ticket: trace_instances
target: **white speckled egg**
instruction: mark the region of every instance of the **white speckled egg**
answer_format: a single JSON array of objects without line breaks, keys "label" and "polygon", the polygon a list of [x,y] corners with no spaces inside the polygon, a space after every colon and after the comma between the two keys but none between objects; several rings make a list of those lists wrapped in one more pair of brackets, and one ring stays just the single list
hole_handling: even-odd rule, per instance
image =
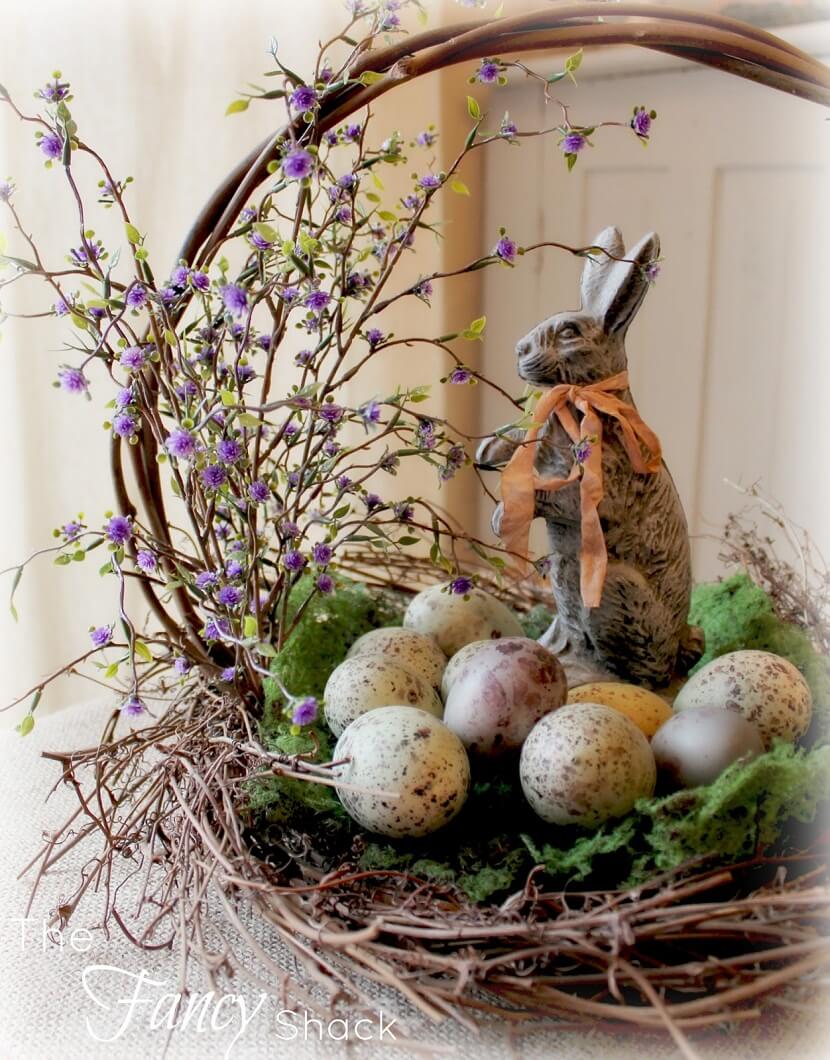
[{"label": "white speckled egg", "polygon": [[523,636],[524,632],[517,618],[509,608],[487,592],[474,587],[465,595],[454,594],[445,584],[433,586],[415,596],[406,609],[403,626],[434,637],[446,655],[451,656],[473,641],[498,639],[507,636]]},{"label": "white speckled egg", "polygon": [[394,662],[421,676],[436,689],[440,687],[447,660],[445,655],[433,637],[425,635],[414,630],[401,627],[384,627],[367,632],[351,646],[347,657],[375,654]]},{"label": "white speckled egg", "polygon": [[337,786],[337,793],[349,815],[368,830],[392,837],[417,837],[436,831],[455,817],[466,801],[470,780],[469,762],[461,741],[439,720],[425,711],[410,707],[389,706],[361,715],[341,734],[334,751],[334,760],[350,759],[337,769],[336,776],[343,786]]},{"label": "white speckled egg", "polygon": [[330,675],[324,691],[324,711],[327,724],[335,736],[339,736],[351,722],[368,711],[388,706],[406,706],[417,707],[439,718],[443,715],[443,705],[435,689],[419,675],[408,670],[394,661],[388,661],[376,655],[362,655],[345,659]]},{"label": "white speckled egg", "polygon": [[623,714],[605,705],[580,703],[566,705],[542,718],[536,725],[523,745],[520,761],[520,779],[524,794],[535,813],[550,824],[597,827],[607,820],[621,816],[631,810],[638,799],[652,795],[656,781],[656,766],[649,742],[637,726]]},{"label": "white speckled egg", "polygon": [[515,751],[520,747],[538,720],[547,713],[560,707],[566,698],[567,686],[564,672],[556,656],[532,639],[524,637],[505,637],[494,641],[488,641],[459,664],[445,705],[444,722],[460,738],[471,755],[493,758]]},{"label": "white speckled egg", "polygon": [[724,708],[735,711],[757,725],[766,749],[770,748],[776,738],[793,743],[806,732],[812,716],[812,701],[810,689],[803,677],[791,662],[775,654],[757,650],[743,650],[725,654],[715,659],[691,677],[679,692],[674,702],[674,712],[705,706]]}]

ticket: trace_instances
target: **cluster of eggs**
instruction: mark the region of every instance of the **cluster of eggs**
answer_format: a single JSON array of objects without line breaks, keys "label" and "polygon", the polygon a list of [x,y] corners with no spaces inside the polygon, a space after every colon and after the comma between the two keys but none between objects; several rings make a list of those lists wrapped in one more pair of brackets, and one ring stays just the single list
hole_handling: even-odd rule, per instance
[{"label": "cluster of eggs", "polygon": [[547,823],[593,827],[629,812],[640,798],[652,796],[660,774],[669,785],[689,787],[712,782],[731,762],[756,756],[778,739],[795,741],[808,729],[811,713],[810,691],[798,670],[784,658],[761,651],[739,651],[716,659],[687,681],[671,707],[653,691],[624,683],[600,682],[569,689],[557,656],[525,636],[516,616],[496,598],[477,588],[460,597],[439,584],[415,596],[405,613],[403,626],[377,629],[361,637],[329,678],[324,695],[325,719],[338,741],[334,753],[338,795],[349,814],[366,829],[392,837],[427,835],[451,821],[463,807],[470,786],[471,764],[517,759],[520,785],[532,810]]}]

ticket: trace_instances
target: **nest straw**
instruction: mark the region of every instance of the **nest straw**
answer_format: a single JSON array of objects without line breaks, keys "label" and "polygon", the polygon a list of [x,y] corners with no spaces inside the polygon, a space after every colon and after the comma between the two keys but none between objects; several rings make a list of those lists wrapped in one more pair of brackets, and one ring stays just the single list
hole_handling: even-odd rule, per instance
[{"label": "nest straw", "polygon": [[[194,962],[213,980],[225,973],[244,973],[253,956],[273,994],[282,990],[292,1005],[323,1013],[344,993],[354,1005],[373,1008],[372,983],[391,989],[431,1020],[454,1019],[467,1027],[496,1016],[520,1032],[552,1018],[560,1028],[611,1021],[618,1027],[668,1031],[686,1058],[695,1056],[687,1031],[757,1018],[761,999],[830,965],[830,883],[822,845],[778,858],[761,853],[746,863],[724,867],[689,864],[631,891],[546,891],[538,872],[500,905],[475,906],[458,889],[401,872],[360,870],[351,860],[326,873],[292,851],[280,862],[256,846],[245,807],[247,781],[264,770],[313,783],[331,783],[331,767],[267,751],[259,743],[250,706],[205,684],[170,704],[160,722],[117,737],[115,712],[95,748],[49,754],[78,795],[78,806],[24,871],[34,871],[33,902],[40,882],[70,851],[97,843],[72,894],[56,909],[55,918],[65,923],[92,889],[104,896],[103,926],[116,923],[139,948],[179,947],[182,988]],[[641,3],[549,4],[537,12],[508,19],[466,22],[429,31],[359,57],[351,75],[373,70],[387,75],[372,86],[349,85],[326,101],[319,128],[323,132],[399,84],[438,69],[494,54],[630,44],[683,58],[830,106],[830,70],[764,31],[718,16]],[[264,178],[282,130],[259,145],[234,169],[201,211],[181,249],[181,258],[201,268],[213,258],[251,192]],[[161,541],[169,533],[152,434],[144,431],[129,453],[142,512]],[[426,560],[390,557],[381,564],[375,554],[352,556],[350,569],[369,583],[411,591],[434,573]],[[147,581],[141,582],[152,612],[167,630],[198,644],[198,621],[183,589],[175,594],[181,617],[170,614]],[[250,931],[246,915],[249,911],[264,920],[305,971],[301,982],[270,956]],[[113,439],[112,471],[121,512],[137,511],[122,465],[121,439]],[[522,610],[539,601],[539,587],[524,582],[512,589],[512,603]],[[119,887],[126,873],[141,880],[136,919],[134,898],[127,912]],[[759,540],[741,539],[741,548],[764,548]],[[218,661],[190,647],[209,667]]]}]

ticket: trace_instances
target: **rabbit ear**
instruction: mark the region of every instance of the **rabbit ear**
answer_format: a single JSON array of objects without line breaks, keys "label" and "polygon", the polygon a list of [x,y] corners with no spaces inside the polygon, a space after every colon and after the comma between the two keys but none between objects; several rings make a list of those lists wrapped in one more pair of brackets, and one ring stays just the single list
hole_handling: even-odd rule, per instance
[{"label": "rabbit ear", "polygon": [[600,300],[599,295],[604,285],[606,274],[614,264],[614,258],[624,257],[624,244],[620,231],[614,226],[606,228],[598,234],[591,245],[599,248],[607,253],[599,253],[587,258],[582,273],[580,286],[581,294],[582,310],[593,315],[601,315],[595,312]]},{"label": "rabbit ear", "polygon": [[606,271],[595,314],[602,322],[607,334],[624,334],[641,304],[649,285],[645,270],[646,266],[657,259],[660,253],[660,244],[658,236],[652,232],[643,237],[625,256],[626,262],[616,262]]}]

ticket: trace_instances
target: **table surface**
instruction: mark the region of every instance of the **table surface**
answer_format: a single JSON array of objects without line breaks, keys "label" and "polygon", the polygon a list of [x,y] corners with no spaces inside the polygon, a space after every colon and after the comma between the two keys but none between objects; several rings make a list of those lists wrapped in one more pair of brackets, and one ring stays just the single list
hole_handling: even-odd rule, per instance
[{"label": "table surface", "polygon": [[[303,1012],[287,1014],[275,993],[239,981],[225,988],[232,999],[204,998],[209,986],[195,981],[202,1005],[185,1029],[168,1030],[167,1023],[178,972],[176,955],[167,950],[139,951],[118,931],[106,939],[96,925],[101,903],[95,897],[72,918],[76,933],[59,945],[43,938],[43,921],[73,887],[85,855],[79,850],[63,869],[48,875],[24,925],[31,880],[15,878],[37,851],[39,837],[73,809],[74,794],[61,784],[46,798],[59,776],[56,764],[40,757],[41,750],[94,745],[108,711],[103,703],[86,703],[43,718],[25,740],[9,729],[0,733],[0,803],[3,815],[3,841],[0,845],[0,904],[3,935],[0,951],[5,987],[0,995],[0,1055],[11,1060],[137,1060],[231,1057],[241,1060],[284,1055],[307,1057],[353,1056],[355,1045],[339,1041],[345,1030],[342,1022],[323,1029],[310,1022],[306,1032]],[[338,1013],[351,1021],[350,1032],[368,1040],[356,1044],[361,1056],[444,1056],[460,1058],[514,1057],[565,1060],[667,1060],[681,1055],[668,1037],[586,1029],[565,1032],[552,1026],[519,1038],[501,1024],[476,1035],[453,1024],[430,1025],[389,996],[378,992],[374,1023],[356,1025],[357,1013]],[[816,978],[813,996],[788,994],[766,1008],[763,1018],[693,1038],[701,1060],[780,1060],[785,1057],[814,1060],[830,1055],[830,1021],[817,1015],[826,978]],[[265,950],[291,974],[293,960],[259,921],[251,921],[252,930]],[[379,1042],[378,1012],[383,1014],[386,1030]]]}]

